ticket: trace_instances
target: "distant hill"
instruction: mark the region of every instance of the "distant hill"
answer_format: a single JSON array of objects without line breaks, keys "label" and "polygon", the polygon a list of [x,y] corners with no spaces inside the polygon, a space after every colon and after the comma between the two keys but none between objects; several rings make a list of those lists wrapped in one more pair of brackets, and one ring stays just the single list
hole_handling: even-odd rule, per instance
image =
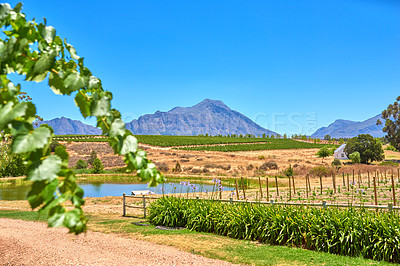
[{"label": "distant hill", "polygon": [[338,138],[350,138],[356,136],[360,134],[369,134],[375,137],[382,137],[386,134],[382,130],[384,125],[376,125],[377,120],[381,118],[381,114],[361,122],[340,119],[335,121],[327,127],[323,127],[319,129],[310,136],[316,138],[322,138],[326,135],[330,135],[331,137]]},{"label": "distant hill", "polygon": [[38,123],[39,125],[43,124],[47,124],[51,126],[54,130],[55,135],[77,134],[96,135],[102,134],[101,130],[95,127],[82,123],[81,121],[75,120],[70,119],[65,117],[61,117],[46,121],[42,121]]},{"label": "distant hill", "polygon": [[201,102],[191,107],[176,107],[167,112],[158,111],[153,114],[147,114],[140,117],[136,120],[127,123],[127,128],[135,134],[144,135],[192,135],[207,134],[211,135],[244,134],[249,134],[260,135],[264,134],[271,135],[277,135],[277,133],[264,128],[257,124],[247,117],[236,111],[232,110],[221,101],[217,100],[206,99]]}]

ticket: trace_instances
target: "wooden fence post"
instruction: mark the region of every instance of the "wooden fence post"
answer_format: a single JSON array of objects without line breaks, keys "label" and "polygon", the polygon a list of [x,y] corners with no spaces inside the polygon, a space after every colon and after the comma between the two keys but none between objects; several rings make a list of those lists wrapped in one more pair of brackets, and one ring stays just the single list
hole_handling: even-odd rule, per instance
[{"label": "wooden fence post", "polygon": [[289,202],[291,199],[291,183],[290,176],[288,177],[289,185]]},{"label": "wooden fence post", "polygon": [[352,179],[353,185],[355,185],[355,181],[354,177],[355,173],[354,175],[355,170],[353,169]]},{"label": "wooden fence post", "polygon": [[395,191],[394,178],[392,173],[391,178],[392,186],[393,200],[393,205],[396,206],[396,202]]},{"label": "wooden fence post", "polygon": [[349,177],[349,173],[347,173],[347,190],[350,191],[350,184]]},{"label": "wooden fence post", "polygon": [[242,188],[244,196],[245,201],[246,200],[246,196],[245,192],[244,183],[243,177],[241,177],[242,184]]},{"label": "wooden fence post", "polygon": [[368,172],[368,188],[370,188],[370,174],[368,170],[367,174]]},{"label": "wooden fence post", "polygon": [[263,198],[263,194],[261,180],[260,176],[258,177],[259,181],[260,193],[261,198]]},{"label": "wooden fence post", "polygon": [[270,178],[266,177],[266,182],[267,196],[267,201],[269,201],[269,179]]},{"label": "wooden fence post", "polygon": [[332,180],[333,184],[334,194],[336,194],[336,188],[335,179],[335,175],[333,172],[332,176]]},{"label": "wooden fence post", "polygon": [[320,187],[321,193],[320,194],[322,195],[323,186],[322,183],[322,176],[320,176]]},{"label": "wooden fence post", "polygon": [[306,196],[308,200],[308,181],[309,177],[307,173],[306,178]]},{"label": "wooden fence post", "polygon": [[358,187],[360,188],[362,182],[361,179],[362,181],[361,177],[361,173],[359,169],[358,176]]},{"label": "wooden fence post", "polygon": [[345,178],[345,174],[344,171],[342,176],[343,178],[343,186],[346,187]]},{"label": "wooden fence post", "polygon": [[294,176],[292,176],[293,189],[294,191],[293,192],[295,196],[296,190],[295,185]]},{"label": "wooden fence post", "polygon": [[398,181],[400,184],[400,169],[397,170]]},{"label": "wooden fence post", "polygon": [[277,176],[275,176],[276,189],[277,195],[278,197],[279,195],[279,189],[278,185]]},{"label": "wooden fence post", "polygon": [[143,196],[143,204],[144,214],[144,218],[146,218],[146,200],[145,195],[141,195]]},{"label": "wooden fence post", "polygon": [[126,208],[125,203],[126,205],[125,193],[123,193],[123,216],[126,216]]},{"label": "wooden fence post", "polygon": [[236,192],[237,200],[239,200],[239,193],[237,179],[235,179],[235,184]]},{"label": "wooden fence post", "polygon": [[312,189],[311,190],[310,178],[308,174],[307,175],[308,183],[310,193]]},{"label": "wooden fence post", "polygon": [[377,194],[376,181],[376,177],[374,176],[373,178],[374,192],[375,205],[378,205],[377,200]]}]

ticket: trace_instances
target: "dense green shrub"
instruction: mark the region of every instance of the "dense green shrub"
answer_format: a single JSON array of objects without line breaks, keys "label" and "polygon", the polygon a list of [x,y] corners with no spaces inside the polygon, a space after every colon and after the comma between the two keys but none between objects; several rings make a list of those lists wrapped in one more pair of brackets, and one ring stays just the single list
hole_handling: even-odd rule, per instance
[{"label": "dense green shrub", "polygon": [[354,152],[350,154],[349,157],[349,158],[352,162],[353,163],[357,164],[361,163],[361,159],[360,154],[359,152]]},{"label": "dense green shrub", "polygon": [[191,230],[214,233],[239,239],[244,239],[277,245],[285,245],[301,247],[308,249],[343,255],[368,258],[393,262],[400,262],[400,217],[394,213],[369,211],[364,209],[344,209],[330,208],[326,209],[299,207],[293,207],[243,203],[233,204],[202,200],[193,200],[171,197],[163,197],[151,204],[149,221],[155,225],[175,226],[186,227]]},{"label": "dense green shrub", "polygon": [[381,163],[378,165],[385,166],[393,166],[398,167],[399,165],[398,163],[391,161],[385,161]]},{"label": "dense green shrub", "polygon": [[88,164],[84,161],[81,159],[79,159],[76,164],[75,167],[75,169],[86,169],[88,166]]},{"label": "dense green shrub", "polygon": [[97,159],[94,159],[92,166],[91,173],[94,174],[99,174],[103,173],[104,169],[104,167],[100,159],[99,158],[95,158]]},{"label": "dense green shrub", "polygon": [[57,140],[53,140],[50,145],[50,148],[53,153],[57,147],[62,146]]},{"label": "dense green shrub", "polygon": [[334,159],[331,164],[333,166],[338,166],[342,165],[341,161],[338,159]]},{"label": "dense green shrub", "polygon": [[385,149],[385,150],[396,151],[397,151],[396,148],[391,145],[388,145]]}]

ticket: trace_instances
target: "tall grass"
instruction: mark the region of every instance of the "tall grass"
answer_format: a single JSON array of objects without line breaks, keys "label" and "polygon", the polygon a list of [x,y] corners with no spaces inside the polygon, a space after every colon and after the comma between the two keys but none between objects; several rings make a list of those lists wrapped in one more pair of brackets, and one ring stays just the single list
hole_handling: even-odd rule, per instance
[{"label": "tall grass", "polygon": [[162,197],[150,205],[150,222],[156,225],[175,226],[183,226],[195,231],[208,232],[239,239],[247,239],[275,245],[284,245],[300,247],[307,249],[343,255],[370,258],[376,260],[383,260],[391,262],[400,262],[400,218],[396,213],[377,212],[360,209],[339,209],[335,208],[325,209],[301,207],[277,206],[241,203],[235,204],[201,200],[193,200],[171,197]]}]

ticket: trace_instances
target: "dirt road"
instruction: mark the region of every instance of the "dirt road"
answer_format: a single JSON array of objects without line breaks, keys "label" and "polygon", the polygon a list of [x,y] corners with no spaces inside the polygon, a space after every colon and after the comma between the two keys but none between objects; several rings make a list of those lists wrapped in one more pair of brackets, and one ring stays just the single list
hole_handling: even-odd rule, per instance
[{"label": "dirt road", "polygon": [[0,265],[115,265],[230,265],[227,262],[209,259],[204,257],[181,251],[176,248],[154,244],[149,242],[125,238],[110,234],[106,234],[94,232],[90,232],[77,236],[68,234],[66,229],[60,228],[47,228],[47,225],[43,223],[8,219],[1,218],[0,221]]}]

